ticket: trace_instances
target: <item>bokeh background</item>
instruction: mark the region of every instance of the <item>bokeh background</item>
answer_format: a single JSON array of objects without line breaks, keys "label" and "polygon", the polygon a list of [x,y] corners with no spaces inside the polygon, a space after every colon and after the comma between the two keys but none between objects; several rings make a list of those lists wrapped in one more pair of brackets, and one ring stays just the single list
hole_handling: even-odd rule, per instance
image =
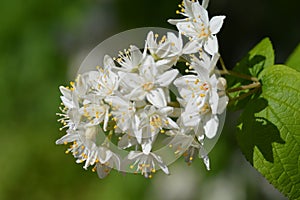
[{"label": "bokeh background", "polygon": [[[54,141],[64,134],[58,130],[60,126],[56,114],[60,103],[58,86],[67,84],[73,79],[80,64],[89,51],[106,38],[127,29],[148,26],[174,28],[165,21],[169,18],[176,18],[177,0],[75,0],[71,1],[53,0],[44,1],[32,0],[1,0],[0,5],[0,106],[0,199],[50,200],[55,199],[71,200],[90,199],[174,199],[235,200],[268,199],[272,200],[286,199],[257,173],[243,157],[236,143],[234,126],[238,112],[228,114],[225,127],[219,141],[210,155],[212,171],[206,171],[201,161],[197,160],[189,167],[181,159],[169,168],[173,175],[167,176],[159,172],[150,180],[136,175],[113,172],[105,180],[100,180],[94,172],[84,170],[80,164],[75,164],[73,156],[64,154],[66,146],[56,146]],[[282,63],[300,41],[300,23],[299,0],[254,0],[250,1],[228,0],[211,0],[209,8],[210,15],[224,14],[227,16],[224,26],[219,35],[220,51],[227,65],[232,66],[254,45],[267,35],[272,39],[275,50],[277,63]]]}]

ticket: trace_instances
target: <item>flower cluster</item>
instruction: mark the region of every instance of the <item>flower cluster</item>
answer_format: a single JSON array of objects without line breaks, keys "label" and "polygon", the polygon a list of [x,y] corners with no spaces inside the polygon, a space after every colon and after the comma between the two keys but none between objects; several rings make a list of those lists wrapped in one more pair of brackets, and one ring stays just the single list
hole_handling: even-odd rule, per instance
[{"label": "flower cluster", "polygon": [[[68,87],[60,86],[62,106],[59,120],[66,129],[67,134],[55,142],[59,144],[71,144],[66,153],[72,153],[79,163],[84,162],[84,169],[93,166],[92,170],[97,172],[100,178],[105,177],[112,168],[123,171],[132,171],[143,175],[148,178],[159,168],[168,175],[169,171],[165,159],[158,149],[162,144],[177,157],[184,155],[189,164],[197,155],[203,159],[208,170],[209,166],[209,160],[204,145],[206,138],[215,138],[219,125],[219,114],[223,113],[226,107],[228,99],[224,92],[226,85],[221,77],[218,78],[214,71],[219,57],[217,35],[223,23],[224,16],[217,16],[209,20],[206,8],[209,1],[205,1],[201,4],[197,1],[184,0],[180,6],[181,10],[177,13],[184,15],[185,19],[168,20],[177,26],[179,33],[168,32],[162,37],[150,31],[146,37],[145,48],[141,50],[132,44],[128,49],[119,52],[118,58],[113,58],[108,55],[104,57],[103,66],[91,71],[82,74]],[[188,67],[182,76],[179,72],[179,63],[183,63]]]}]

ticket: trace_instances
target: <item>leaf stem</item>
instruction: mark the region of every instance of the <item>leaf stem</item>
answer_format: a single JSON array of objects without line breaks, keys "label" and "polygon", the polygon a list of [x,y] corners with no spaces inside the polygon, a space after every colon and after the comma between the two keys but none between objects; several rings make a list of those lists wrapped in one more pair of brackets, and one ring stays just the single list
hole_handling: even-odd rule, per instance
[{"label": "leaf stem", "polygon": [[259,82],[259,80],[255,77],[250,76],[245,74],[240,73],[230,70],[227,69],[224,62],[223,58],[220,56],[219,60],[222,68],[222,70],[216,70],[216,72],[220,73],[222,75],[228,75],[233,76],[247,80],[253,81],[255,82]]},{"label": "leaf stem", "polygon": [[237,97],[230,99],[229,103],[228,104],[229,107],[231,105],[238,100],[241,100],[251,95],[252,94],[253,94],[258,91],[261,87],[261,85],[258,86],[251,90],[246,93],[243,94]]},{"label": "leaf stem", "polygon": [[224,70],[216,70],[214,71],[222,75],[226,75],[233,76],[247,80],[249,80],[255,82],[259,82],[259,80],[255,77],[254,77],[244,74],[229,70],[225,69],[226,70],[222,69]]},{"label": "leaf stem", "polygon": [[256,82],[246,85],[244,85],[239,87],[228,89],[227,92],[230,93],[239,91],[244,90],[255,88],[259,87],[261,86],[260,82]]}]

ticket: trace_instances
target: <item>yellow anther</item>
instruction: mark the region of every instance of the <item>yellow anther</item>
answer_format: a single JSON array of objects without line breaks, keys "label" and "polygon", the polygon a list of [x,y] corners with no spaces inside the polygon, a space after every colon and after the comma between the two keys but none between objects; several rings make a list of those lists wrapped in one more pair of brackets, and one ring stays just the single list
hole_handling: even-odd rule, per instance
[{"label": "yellow anther", "polygon": [[171,148],[174,146],[171,144],[168,146]]},{"label": "yellow anther", "polygon": [[151,179],[152,177],[151,173],[148,177],[149,178]]},{"label": "yellow anther", "polygon": [[96,171],[96,167],[94,167],[93,169],[92,167],[92,172],[95,172]]},{"label": "yellow anther", "polygon": [[134,167],[134,165],[130,165],[130,169],[133,169]]},{"label": "yellow anther", "polygon": [[198,96],[203,97],[207,96],[206,95],[202,93]]},{"label": "yellow anther", "polygon": [[193,159],[192,155],[189,159],[191,162]]},{"label": "yellow anther", "polygon": [[152,170],[151,168],[151,172],[154,173],[157,171],[153,168]]},{"label": "yellow anther", "polygon": [[187,69],[184,71],[187,73],[189,73],[189,70]]},{"label": "yellow anther", "polygon": [[65,153],[67,154],[71,151],[68,150],[66,150]]},{"label": "yellow anther", "polygon": [[69,143],[65,141],[64,140],[63,144],[66,145]]},{"label": "yellow anther", "polygon": [[161,132],[162,134],[166,132],[162,129],[160,132]]}]

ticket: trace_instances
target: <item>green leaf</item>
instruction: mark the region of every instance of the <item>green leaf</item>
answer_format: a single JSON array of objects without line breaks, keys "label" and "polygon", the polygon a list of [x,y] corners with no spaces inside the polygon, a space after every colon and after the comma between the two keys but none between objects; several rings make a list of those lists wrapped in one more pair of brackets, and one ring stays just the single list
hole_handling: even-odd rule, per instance
[{"label": "green leaf", "polygon": [[283,65],[276,65],[263,70],[259,77],[262,82],[262,92],[260,96],[254,100],[248,103],[239,121],[237,139],[242,151],[249,162],[276,188],[291,199],[300,199],[300,100],[300,73],[293,69]]},{"label": "green leaf", "polygon": [[298,71],[300,71],[300,44],[299,44],[294,51],[289,57],[286,62],[286,65],[293,68]]},{"label": "green leaf", "polygon": [[[263,69],[271,66],[274,65],[274,52],[272,44],[269,38],[265,38],[252,49],[249,51],[247,55],[243,57],[241,61],[236,64],[232,71],[242,74],[245,74],[253,77],[257,77],[258,75]],[[247,80],[231,76],[226,76],[227,84],[228,84],[228,88],[234,88],[242,85],[246,85],[252,83],[252,81]],[[244,99],[241,101],[236,101],[232,108],[236,110],[245,107],[245,106],[251,97],[250,95],[249,97]],[[241,91],[230,94],[231,99],[244,94],[242,93],[244,93],[248,92],[246,89],[245,91]]]}]

